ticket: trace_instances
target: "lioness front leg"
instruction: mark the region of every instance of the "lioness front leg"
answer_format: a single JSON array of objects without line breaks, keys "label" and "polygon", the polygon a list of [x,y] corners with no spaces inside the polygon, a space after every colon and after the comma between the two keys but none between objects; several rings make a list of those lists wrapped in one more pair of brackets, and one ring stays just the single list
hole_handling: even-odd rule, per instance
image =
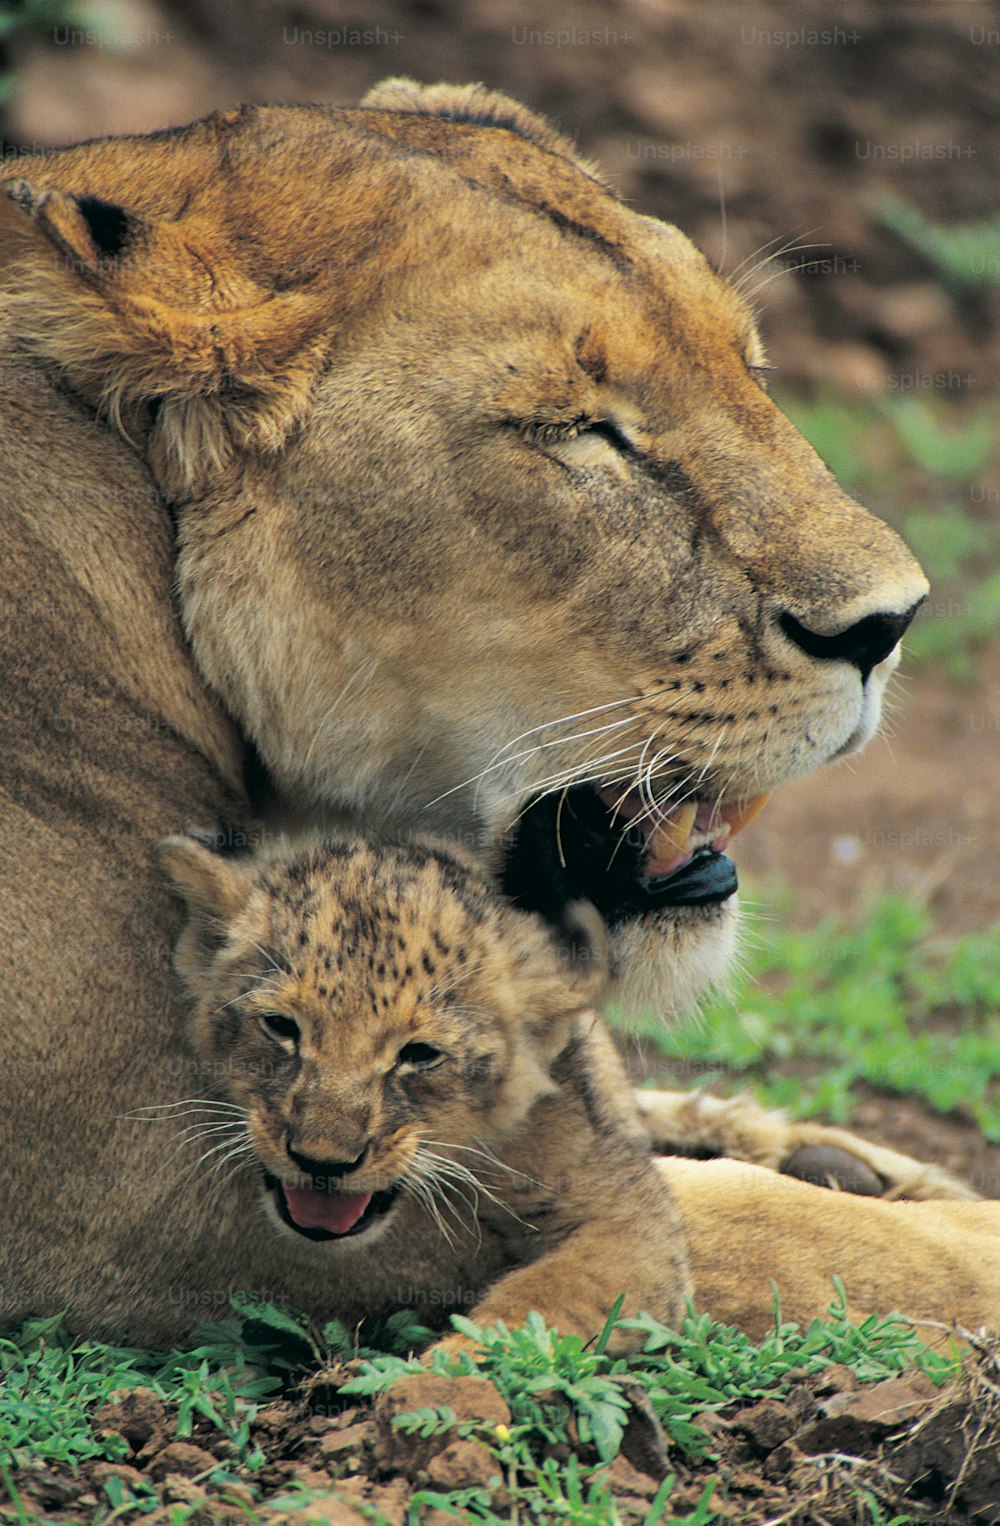
[{"label": "lioness front leg", "polygon": [[745,1163],[727,1159],[696,1161],[673,1157],[657,1162],[683,1220],[695,1307],[760,1339],[774,1326],[774,1287],[779,1295],[782,1318],[804,1326],[824,1315],[834,1299],[834,1275],[844,1283],[848,1316],[854,1323],[872,1314],[898,1312],[915,1321],[934,1321],[918,1330],[923,1339],[948,1347],[953,1323],[966,1330],[1000,1326],[1000,1202],[904,1202],[827,1191]]},{"label": "lioness front leg", "polygon": [[700,1090],[687,1092],[636,1090],[635,1097],[641,1115],[651,1135],[654,1150],[660,1155],[725,1157],[758,1165],[791,1177],[865,1196],[927,1200],[951,1199],[976,1200],[980,1195],[949,1171],[863,1139],[849,1131],[812,1122],[791,1120],[781,1110],[764,1108],[745,1094],[724,1100]]}]

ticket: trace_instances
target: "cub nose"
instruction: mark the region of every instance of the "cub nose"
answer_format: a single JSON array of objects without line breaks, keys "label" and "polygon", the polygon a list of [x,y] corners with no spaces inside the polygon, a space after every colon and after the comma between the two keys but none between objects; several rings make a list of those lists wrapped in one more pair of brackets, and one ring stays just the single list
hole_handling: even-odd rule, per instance
[{"label": "cub nose", "polygon": [[922,600],[918,601],[902,614],[883,612],[870,614],[835,634],[820,634],[802,623],[792,614],[785,612],[779,618],[780,627],[786,636],[805,653],[818,659],[846,661],[857,667],[865,680],[874,667],[889,655],[909,626]]},{"label": "cub nose", "polygon": [[307,1156],[288,1146],[288,1154],[303,1173],[314,1179],[321,1178],[339,1178],[345,1176],[358,1169],[364,1161],[368,1153],[369,1146],[367,1142],[358,1155],[352,1159],[337,1159],[321,1160]]}]

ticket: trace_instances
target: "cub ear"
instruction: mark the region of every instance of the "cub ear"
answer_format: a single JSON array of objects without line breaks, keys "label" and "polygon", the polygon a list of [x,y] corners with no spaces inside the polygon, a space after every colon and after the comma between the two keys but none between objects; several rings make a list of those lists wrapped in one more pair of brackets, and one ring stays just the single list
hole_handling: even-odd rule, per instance
[{"label": "cub ear", "polygon": [[150,439],[150,461],[167,493],[176,498],[202,486],[240,449],[278,450],[301,415],[320,361],[315,352],[316,314],[311,301],[293,289],[278,293],[266,279],[261,285],[239,265],[239,250],[208,218],[154,219],[108,199],[14,180],[1,187],[7,199],[0,223],[0,261],[18,341],[63,372],[70,386],[128,435],[156,399],[157,413]]},{"label": "cub ear", "polygon": [[253,889],[252,871],[247,860],[220,855],[209,846],[210,840],[196,831],[164,838],[157,847],[158,861],[187,905],[190,919],[175,949],[175,966],[194,1000],[200,999],[215,957],[226,941],[230,925],[246,906]]},{"label": "cub ear", "polygon": [[192,916],[215,920],[219,924],[231,922],[245,908],[253,887],[252,872],[246,859],[218,853],[210,845],[211,839],[195,830],[183,834],[171,835],[161,841],[156,850],[159,863],[187,904]]},{"label": "cub ear", "polygon": [[564,906],[559,925],[551,932],[564,967],[568,990],[580,1008],[599,1007],[610,983],[611,967],[609,936],[605,922],[593,904],[586,900],[579,900]]}]

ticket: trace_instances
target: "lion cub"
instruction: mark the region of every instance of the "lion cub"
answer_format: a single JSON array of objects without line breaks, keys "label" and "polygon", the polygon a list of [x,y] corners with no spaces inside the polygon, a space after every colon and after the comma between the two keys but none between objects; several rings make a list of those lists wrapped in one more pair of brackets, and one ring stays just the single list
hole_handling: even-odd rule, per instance
[{"label": "lion cub", "polygon": [[255,1178],[260,1215],[248,1234],[285,1237],[314,1256],[316,1282],[328,1287],[330,1315],[355,1319],[410,1302],[432,1317],[457,1307],[482,1322],[520,1323],[532,1308],[563,1330],[593,1335],[621,1292],[627,1313],[643,1309],[666,1322],[680,1315],[687,1281],[682,1235],[666,1186],[655,1168],[614,1049],[595,1010],[607,980],[606,938],[599,916],[586,902],[568,909],[561,933],[497,899],[449,849],[433,844],[323,843],[268,859],[220,857],[194,836],[175,836],[160,844],[161,861],[190,909],[175,961],[194,1003],[190,1035],[211,1095],[238,1119],[238,1170]]}]

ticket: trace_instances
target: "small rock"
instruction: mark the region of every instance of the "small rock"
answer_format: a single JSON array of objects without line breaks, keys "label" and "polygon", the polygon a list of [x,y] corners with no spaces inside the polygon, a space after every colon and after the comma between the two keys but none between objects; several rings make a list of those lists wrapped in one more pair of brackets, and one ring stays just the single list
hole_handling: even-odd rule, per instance
[{"label": "small rock", "polygon": [[812,1380],[812,1388],[817,1397],[824,1397],[843,1392],[853,1392],[858,1386],[858,1381],[851,1369],[841,1364],[832,1364],[817,1374]]},{"label": "small rock", "polygon": [[790,1438],[796,1428],[797,1421],[784,1403],[771,1399],[763,1399],[733,1417],[733,1428],[747,1435],[760,1452],[768,1453]]},{"label": "small rock", "polygon": [[620,1451],[621,1458],[631,1464],[638,1477],[648,1477],[658,1485],[670,1471],[667,1440],[646,1389],[637,1382],[620,1378],[619,1383],[629,1402],[628,1414]]},{"label": "small rock", "polygon": [[478,1421],[490,1427],[510,1424],[511,1416],[508,1407],[494,1386],[486,1380],[475,1377],[448,1378],[422,1373],[404,1377],[378,1398],[374,1414],[377,1428],[374,1450],[374,1464],[383,1473],[403,1472],[409,1475],[424,1469],[433,1454],[448,1447],[452,1438],[448,1434],[427,1438],[406,1434],[392,1423],[398,1415],[427,1407],[437,1409],[447,1405],[455,1411],[458,1422]]},{"label": "small rock", "polygon": [[285,1430],[293,1417],[294,1412],[291,1405],[276,1403],[267,1406],[258,1410],[251,1422],[251,1429],[260,1429],[270,1433],[277,1433]]},{"label": "small rock", "polygon": [[317,1526],[320,1522],[328,1526],[359,1526],[369,1519],[348,1502],[332,1495],[313,1501],[288,1516],[289,1526]]},{"label": "small rock", "polygon": [[149,1463],[147,1470],[149,1477],[155,1481],[163,1480],[170,1474],[177,1474],[188,1479],[217,1466],[217,1458],[200,1447],[184,1441],[176,1441],[167,1445],[154,1456]]},{"label": "small rock", "polygon": [[500,1470],[496,1460],[483,1444],[466,1440],[456,1440],[428,1461],[426,1470],[429,1481],[443,1491],[473,1487],[486,1487],[497,1480]]},{"label": "small rock", "polygon": [[639,1470],[624,1456],[620,1454],[614,1458],[607,1471],[607,1475],[611,1484],[613,1495],[616,1500],[625,1495],[642,1497],[647,1500],[655,1494],[659,1485],[656,1479]]},{"label": "small rock", "polygon": [[318,1445],[319,1455],[324,1458],[339,1458],[352,1450],[360,1450],[371,1433],[369,1425],[364,1423],[349,1426],[345,1428],[329,1431],[320,1438]]},{"label": "small rock", "polygon": [[803,1451],[810,1454],[826,1451],[847,1451],[862,1450],[889,1432],[898,1429],[927,1412],[935,1401],[938,1392],[927,1376],[918,1372],[912,1372],[874,1384],[861,1386],[856,1391],[835,1394],[821,1405],[818,1419],[794,1432],[794,1442]]},{"label": "small rock", "polygon": [[101,1487],[109,1479],[118,1479],[123,1483],[132,1487],[145,1482],[145,1475],[136,1468],[129,1465],[105,1462],[97,1462],[90,1469],[90,1480]]}]

